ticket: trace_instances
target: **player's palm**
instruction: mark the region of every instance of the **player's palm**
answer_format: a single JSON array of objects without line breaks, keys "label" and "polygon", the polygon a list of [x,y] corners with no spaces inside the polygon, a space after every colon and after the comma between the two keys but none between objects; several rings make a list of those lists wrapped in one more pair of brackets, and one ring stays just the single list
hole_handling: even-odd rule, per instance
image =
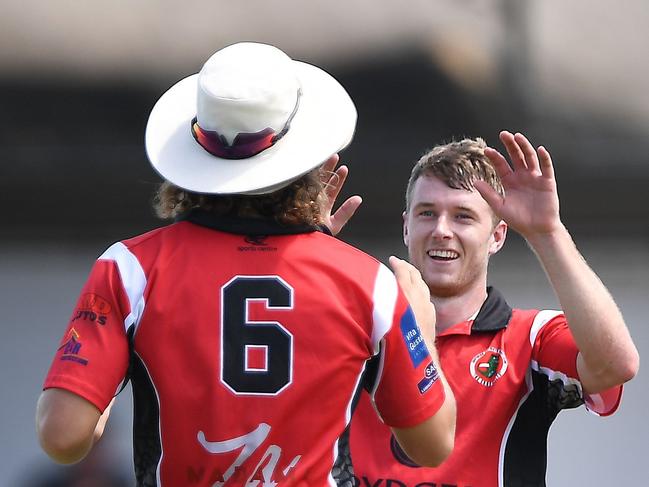
[{"label": "player's palm", "polygon": [[552,163],[549,153],[541,146],[537,151],[522,134],[514,135],[508,132],[501,132],[500,137],[508,152],[511,162],[511,167],[504,156],[494,149],[488,147],[485,151],[501,179],[505,192],[504,199],[484,182],[477,182],[476,187],[498,216],[504,220],[508,225],[525,237],[553,232],[560,224],[558,196]]},{"label": "player's palm", "polygon": [[348,168],[342,165],[336,169],[339,158],[337,154],[333,154],[322,166],[321,173],[322,180],[325,187],[326,201],[322,211],[324,224],[328,227],[334,236],[338,234],[354,214],[362,202],[361,196],[356,195],[352,196],[345,200],[334,214],[333,207],[338,196],[346,180],[348,173]]}]

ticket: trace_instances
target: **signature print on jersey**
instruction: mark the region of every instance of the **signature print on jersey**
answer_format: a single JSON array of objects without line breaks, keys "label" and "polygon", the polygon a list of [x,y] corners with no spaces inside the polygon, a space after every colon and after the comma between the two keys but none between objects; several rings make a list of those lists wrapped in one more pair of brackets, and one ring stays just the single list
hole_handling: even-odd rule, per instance
[{"label": "signature print on jersey", "polygon": [[495,347],[491,347],[479,353],[472,358],[470,365],[470,371],[473,378],[479,383],[484,386],[489,387],[493,386],[495,382],[505,374],[508,363],[505,354],[502,350]]},{"label": "signature print on jersey", "polygon": [[[274,444],[268,446],[254,469],[245,482],[243,480],[241,467],[262,445],[270,433],[271,426],[265,423],[260,423],[255,430],[241,436],[221,441],[208,441],[203,431],[198,432],[197,439],[206,451],[212,454],[226,454],[241,449],[239,454],[234,461],[224,473],[212,472],[210,480],[220,475],[223,480],[215,480],[212,487],[222,487],[229,481],[237,480],[236,485],[243,485],[250,487],[275,487],[281,484],[273,478],[279,475],[279,479],[285,479],[298,463],[303,455],[297,455],[283,468],[279,464],[282,457],[282,448]],[[192,470],[193,478],[197,478],[196,471]],[[201,477],[205,470],[201,470]]]}]

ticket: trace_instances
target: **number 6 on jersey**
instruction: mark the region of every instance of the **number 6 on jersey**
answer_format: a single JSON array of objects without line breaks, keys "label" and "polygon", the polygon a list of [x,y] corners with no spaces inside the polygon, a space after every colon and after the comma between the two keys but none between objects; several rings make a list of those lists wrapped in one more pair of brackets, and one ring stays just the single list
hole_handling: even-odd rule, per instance
[{"label": "number 6 on jersey", "polygon": [[[293,340],[291,333],[278,322],[251,321],[249,317],[249,306],[251,301],[264,301],[267,309],[280,310],[289,310],[293,308],[293,288],[278,276],[236,276],[221,288],[221,381],[236,394],[255,395],[277,395],[292,382]],[[255,352],[260,352],[263,358],[261,366],[249,364],[249,357]]]}]

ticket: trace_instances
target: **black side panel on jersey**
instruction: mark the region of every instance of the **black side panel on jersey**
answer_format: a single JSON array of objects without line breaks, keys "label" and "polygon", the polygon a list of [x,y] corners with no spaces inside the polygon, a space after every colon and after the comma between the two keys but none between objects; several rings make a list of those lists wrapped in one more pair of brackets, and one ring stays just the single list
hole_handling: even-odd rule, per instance
[{"label": "black side panel on jersey", "polygon": [[351,451],[349,442],[350,438],[350,426],[348,425],[338,441],[338,449],[337,456],[332,469],[332,475],[338,487],[354,487],[354,471],[351,456]]},{"label": "black side panel on jersey", "polygon": [[546,487],[547,437],[551,424],[562,409],[579,407],[583,402],[576,385],[567,385],[560,379],[550,380],[548,376],[532,370],[533,390],[518,410],[516,418],[508,437],[505,450],[503,479],[505,487]]},{"label": "black side panel on jersey", "polygon": [[137,354],[133,353],[131,357],[131,378],[134,408],[133,421],[133,436],[134,464],[137,487],[157,487],[156,470],[161,457],[161,444],[159,432],[159,409],[158,398],[148,373],[141,359]]},{"label": "black side panel on jersey", "polygon": [[[338,449],[337,456],[332,469],[332,475],[338,487],[355,487],[355,482],[353,464],[351,456],[350,442],[350,434],[351,420],[350,423],[340,437],[338,441]],[[379,353],[373,357],[366,361],[366,366],[356,391],[354,393],[351,408],[351,418],[353,415],[363,390],[370,391],[377,380]]]}]

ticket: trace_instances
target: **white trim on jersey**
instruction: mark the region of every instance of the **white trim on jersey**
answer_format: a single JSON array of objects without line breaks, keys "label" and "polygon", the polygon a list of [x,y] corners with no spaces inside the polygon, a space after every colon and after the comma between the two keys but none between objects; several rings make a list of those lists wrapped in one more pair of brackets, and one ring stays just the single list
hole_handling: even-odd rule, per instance
[{"label": "white trim on jersey", "polygon": [[[589,401],[593,405],[604,403],[600,395],[594,395],[586,397],[583,392],[581,383],[578,379],[569,377],[565,374],[561,372],[555,371],[546,367],[541,367],[537,362],[532,360],[531,363],[531,368],[547,376],[550,381],[558,379],[562,381],[567,386],[573,385],[577,387],[579,392],[579,396],[583,398],[586,403],[586,409],[590,412],[597,414],[595,411],[591,411],[588,405]],[[562,313],[561,311],[553,310],[542,310],[536,316],[530,331],[530,342],[533,347],[537,336],[540,331],[549,321]]]},{"label": "white trim on jersey", "polygon": [[584,394],[584,405],[586,409],[589,413],[594,415],[600,417],[605,414],[610,414],[616,410],[615,405],[611,408],[607,408],[607,405],[603,398],[601,394],[597,393],[592,394]]},{"label": "white trim on jersey", "polygon": [[126,331],[133,324],[137,327],[142,316],[145,307],[144,292],[147,282],[146,276],[136,256],[121,242],[117,242],[107,249],[97,260],[113,260],[116,264],[121,278],[122,284],[129,300],[130,306],[130,313],[124,320],[124,324]]},{"label": "white trim on jersey", "polygon": [[548,377],[550,381],[561,380],[565,386],[577,386],[580,396],[582,396],[582,387],[580,382],[578,379],[569,377],[564,373],[560,371],[556,371],[552,369],[545,367],[539,365],[537,361],[531,359],[530,365],[532,370],[536,371]]},{"label": "white trim on jersey", "polygon": [[373,323],[371,339],[372,340],[373,352],[375,355],[379,350],[379,344],[392,325],[395,306],[398,294],[398,288],[396,279],[393,273],[383,264],[379,262],[379,266],[374,285],[373,296]]},{"label": "white trim on jersey", "polygon": [[159,394],[155,383],[150,373],[146,363],[142,357],[136,352],[133,352],[137,357],[141,363],[147,375],[149,381],[156,395],[156,399],[158,404],[158,436],[160,443],[160,457],[156,467],[156,487],[162,487],[161,478],[161,473],[160,471],[162,462],[164,455],[164,448],[162,440],[162,435],[161,428],[162,424],[161,417],[161,403]]},{"label": "white trim on jersey", "polygon": [[[544,367],[540,367],[536,361],[531,361],[531,368],[549,377],[550,380],[560,379],[566,386],[573,385],[577,386],[579,392],[579,396],[583,398],[585,407],[588,412],[600,417],[603,413],[597,411],[606,411],[606,406],[601,394],[585,394],[581,382],[576,378],[571,378],[562,373]],[[539,332],[551,320],[562,313],[562,311],[552,310],[542,310],[536,316],[530,330],[530,342],[533,347]],[[605,414],[611,414],[610,410]]]},{"label": "white trim on jersey", "polygon": [[499,451],[498,472],[498,487],[504,487],[504,466],[505,454],[509,436],[516,419],[518,412],[523,404],[525,403],[534,389],[531,372],[529,368],[525,376],[525,380],[527,388],[527,392],[522,397],[504,432]]},{"label": "white trim on jersey", "polygon": [[387,345],[383,339],[383,344],[380,349],[379,363],[377,367],[376,380],[372,386],[372,390],[369,391],[371,399],[371,403],[380,421],[384,423],[382,416],[376,405],[375,400],[375,395],[381,381],[384,367],[385,357],[385,349]]},{"label": "white trim on jersey", "polygon": [[398,294],[398,287],[395,275],[383,264],[380,262],[375,282],[373,294],[374,307],[373,312],[373,324],[371,340],[374,354],[380,354],[376,379],[370,392],[371,402],[380,420],[383,422],[382,417],[375,404],[374,398],[382,377],[385,358],[385,336],[391,328],[394,317],[394,311]]},{"label": "white trim on jersey", "polygon": [[[365,361],[357,377],[352,393],[345,410],[345,428],[349,427],[352,416],[352,407],[355,396],[359,393],[359,389],[362,387],[361,382],[367,365],[367,361]],[[333,460],[332,465],[334,465],[338,455],[340,437],[338,437],[334,443],[332,453],[333,451]],[[336,487],[337,485],[333,477],[333,468],[328,475],[327,479],[330,487]]]},{"label": "white trim on jersey", "polygon": [[545,325],[554,318],[562,314],[562,311],[558,310],[541,310],[535,317],[530,330],[530,343],[533,347],[537,338],[538,334]]},{"label": "white trim on jersey", "polygon": [[[511,430],[516,420],[519,410],[526,401],[534,389],[532,378],[532,370],[546,375],[551,380],[559,379],[566,385],[576,385],[581,393],[581,385],[578,380],[570,378],[563,373],[544,367],[539,366],[537,361],[531,360],[530,365],[525,376],[525,382],[528,389],[521,399],[505,430],[500,444],[498,468],[498,487],[504,487],[504,464],[506,448]],[[541,310],[535,317],[530,329],[529,338],[531,346],[533,347],[539,333],[546,324],[556,317],[563,313],[559,310]]]}]

